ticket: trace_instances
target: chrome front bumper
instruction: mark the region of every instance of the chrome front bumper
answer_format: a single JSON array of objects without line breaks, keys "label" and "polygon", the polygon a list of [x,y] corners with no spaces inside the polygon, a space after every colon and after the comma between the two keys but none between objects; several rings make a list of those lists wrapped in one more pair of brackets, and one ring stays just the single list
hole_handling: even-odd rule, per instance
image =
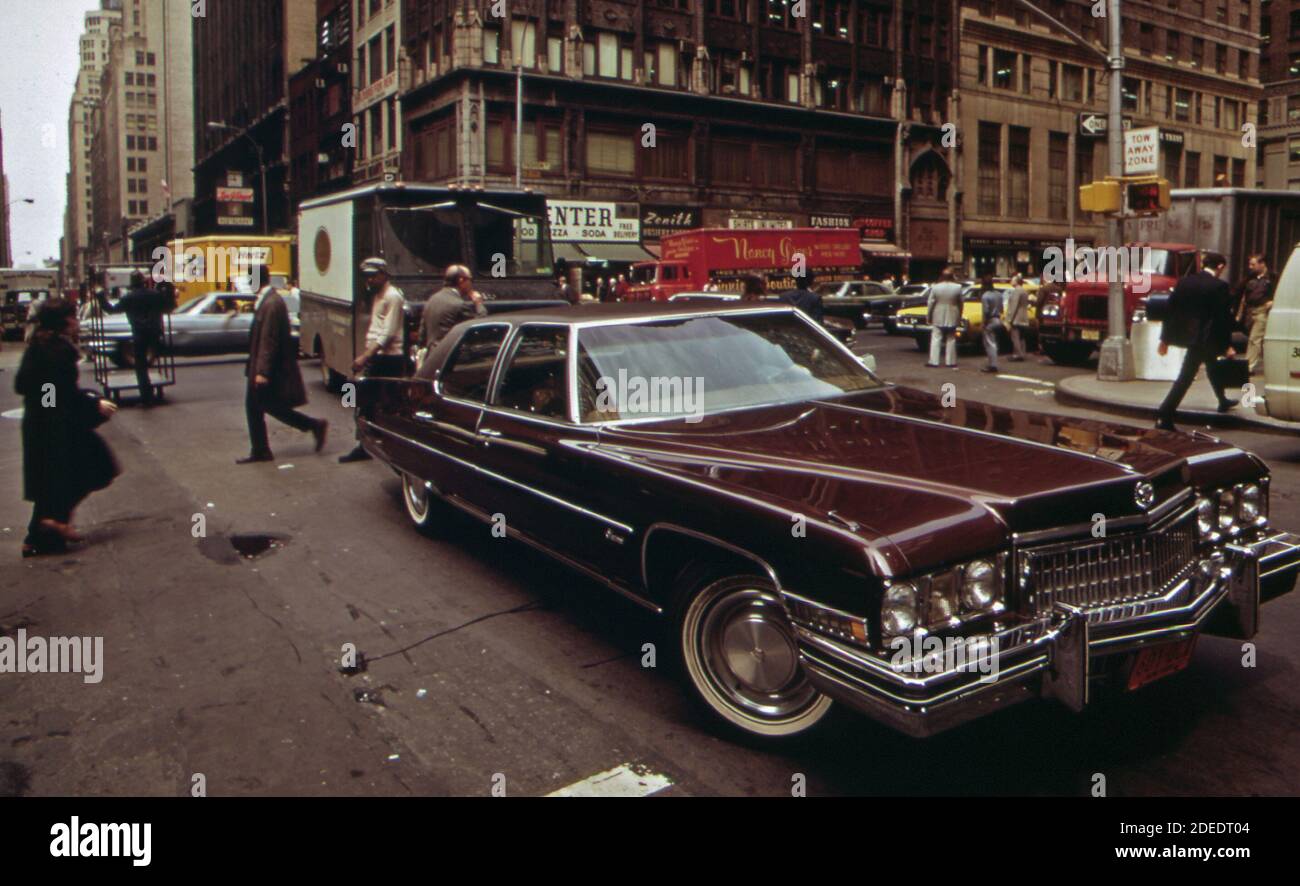
[{"label": "chrome front bumper", "polygon": [[1268,579],[1284,583],[1300,569],[1300,535],[1273,532],[1252,543],[1229,544],[1212,559],[1209,570],[1196,569],[1157,600],[1091,610],[1058,603],[1048,615],[998,631],[997,671],[986,676],[963,669],[920,675],[891,668],[888,653],[883,657],[797,624],[801,661],[810,681],[828,696],[915,737],[932,735],[1010,705],[1034,698],[1055,698],[1077,712],[1088,705],[1091,684],[1101,670],[1102,660],[1151,646],[1186,640],[1206,632],[1249,640],[1258,631],[1262,584]]}]

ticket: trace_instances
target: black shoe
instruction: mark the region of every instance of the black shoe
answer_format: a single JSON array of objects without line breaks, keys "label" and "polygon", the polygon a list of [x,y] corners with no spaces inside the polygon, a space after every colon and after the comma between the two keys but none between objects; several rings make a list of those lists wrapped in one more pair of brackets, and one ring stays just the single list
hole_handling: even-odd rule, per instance
[{"label": "black shoe", "polygon": [[255,463],[268,462],[275,460],[273,454],[269,453],[253,454],[243,458],[236,459],[235,464],[240,465]]},{"label": "black shoe", "polygon": [[1219,413],[1226,413],[1238,405],[1239,401],[1234,399],[1226,399],[1221,400],[1217,408]]},{"label": "black shoe", "polygon": [[339,457],[339,463],[347,463],[358,462],[372,459],[371,455],[365,451],[363,447],[359,446],[345,455]]},{"label": "black shoe", "polygon": [[320,453],[325,445],[329,423],[325,420],[320,420],[311,432],[315,442],[315,452]]},{"label": "black shoe", "polygon": [[1176,427],[1172,421],[1164,419],[1158,419],[1155,424],[1155,428],[1158,430],[1171,431],[1176,431]]}]

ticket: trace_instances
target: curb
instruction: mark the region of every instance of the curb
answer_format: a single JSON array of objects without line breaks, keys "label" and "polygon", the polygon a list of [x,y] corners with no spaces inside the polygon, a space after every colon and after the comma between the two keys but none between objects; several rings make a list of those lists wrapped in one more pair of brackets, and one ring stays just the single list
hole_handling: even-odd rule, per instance
[{"label": "curb", "polygon": [[[1300,424],[1287,422],[1258,415],[1253,411],[1239,407],[1226,414],[1213,410],[1179,408],[1175,417],[1175,423],[1202,425],[1226,430],[1240,429],[1279,434],[1300,434]],[[1141,403],[1127,402],[1102,396],[1089,390],[1096,380],[1094,375],[1069,376],[1058,382],[1055,389],[1055,399],[1062,404],[1095,408],[1124,415],[1154,420],[1159,407]]]}]

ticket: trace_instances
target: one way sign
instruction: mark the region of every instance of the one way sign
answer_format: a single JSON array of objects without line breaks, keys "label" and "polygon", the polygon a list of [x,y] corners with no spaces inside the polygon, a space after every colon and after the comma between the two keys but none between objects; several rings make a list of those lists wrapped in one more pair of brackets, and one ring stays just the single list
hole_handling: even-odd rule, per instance
[{"label": "one way sign", "polygon": [[[1079,134],[1084,136],[1097,137],[1105,135],[1108,128],[1107,115],[1088,112],[1080,112],[1078,118]],[[1133,122],[1131,117],[1125,116],[1123,120],[1123,129],[1128,130]]]}]

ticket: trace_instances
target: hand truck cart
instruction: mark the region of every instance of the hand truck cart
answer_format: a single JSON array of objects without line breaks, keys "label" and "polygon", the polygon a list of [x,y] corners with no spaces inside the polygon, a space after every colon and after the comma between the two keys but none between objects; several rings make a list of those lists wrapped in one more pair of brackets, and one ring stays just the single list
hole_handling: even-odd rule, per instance
[{"label": "hand truck cart", "polygon": [[[134,364],[134,343],[131,337],[108,339],[105,334],[105,313],[96,304],[89,317],[91,331],[90,352],[96,384],[103,389],[103,398],[119,404],[123,392],[140,391],[140,385]],[[148,381],[155,399],[161,401],[164,397],[164,389],[175,384],[175,360],[173,350],[172,316],[166,312],[163,316],[163,334],[157,347],[152,349],[149,358]]]}]

